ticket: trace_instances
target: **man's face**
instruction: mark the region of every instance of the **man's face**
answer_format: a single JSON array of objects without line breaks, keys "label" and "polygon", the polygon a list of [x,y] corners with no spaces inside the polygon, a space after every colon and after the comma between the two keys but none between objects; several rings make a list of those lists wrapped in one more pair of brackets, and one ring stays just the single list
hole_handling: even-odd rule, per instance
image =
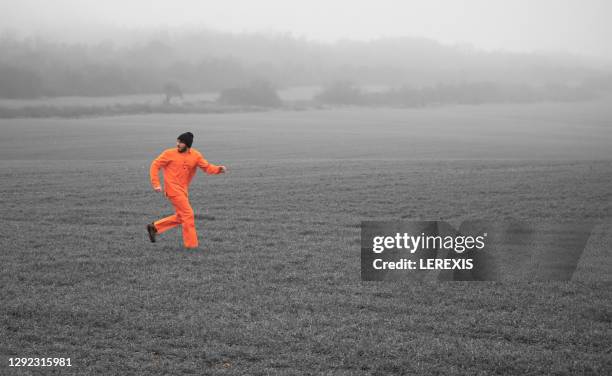
[{"label": "man's face", "polygon": [[177,140],[177,148],[180,153],[182,153],[186,151],[187,149],[187,145],[179,140]]}]

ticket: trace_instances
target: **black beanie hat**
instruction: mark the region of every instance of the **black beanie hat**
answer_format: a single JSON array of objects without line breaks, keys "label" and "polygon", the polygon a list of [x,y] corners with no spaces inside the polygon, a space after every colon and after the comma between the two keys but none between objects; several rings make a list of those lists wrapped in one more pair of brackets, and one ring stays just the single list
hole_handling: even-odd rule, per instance
[{"label": "black beanie hat", "polygon": [[193,141],[194,136],[191,132],[187,132],[178,136],[178,140],[187,145],[187,147],[191,148]]}]

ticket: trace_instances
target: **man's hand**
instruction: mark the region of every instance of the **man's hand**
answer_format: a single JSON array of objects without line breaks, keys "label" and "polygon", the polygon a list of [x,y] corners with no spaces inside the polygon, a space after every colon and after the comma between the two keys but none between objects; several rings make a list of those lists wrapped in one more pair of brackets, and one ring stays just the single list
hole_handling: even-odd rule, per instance
[{"label": "man's hand", "polygon": [[219,169],[219,174],[224,173],[228,172],[227,171],[227,168],[224,166],[219,166],[220,170]]},{"label": "man's hand", "polygon": [[152,188],[157,192],[161,192],[162,190],[163,189],[159,186],[157,187]]}]

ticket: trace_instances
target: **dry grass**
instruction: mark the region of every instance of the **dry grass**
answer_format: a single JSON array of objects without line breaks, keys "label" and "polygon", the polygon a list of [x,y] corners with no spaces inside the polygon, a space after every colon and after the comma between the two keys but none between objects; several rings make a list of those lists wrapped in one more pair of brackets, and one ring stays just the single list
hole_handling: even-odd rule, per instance
[{"label": "dry grass", "polygon": [[[610,272],[609,268],[597,266],[609,260],[610,188],[612,165],[608,157],[611,132],[592,119],[583,126],[564,115],[553,141],[537,137],[551,130],[550,119],[539,119],[548,109],[509,110],[487,108],[449,112],[363,112],[358,116],[344,112],[282,113],[193,116],[135,117],[73,121],[5,121],[0,124],[1,191],[0,262],[1,372],[9,372],[8,356],[71,356],[74,367],[60,373],[89,374],[531,374],[607,374],[611,371],[610,344],[611,291],[609,283],[583,282],[545,283],[368,283],[360,281],[359,222],[368,219],[444,219],[454,223],[468,218],[595,219],[602,224],[582,263],[579,275]],[[147,243],[144,224],[171,211],[168,203],[148,187],[148,160],[183,129],[191,129],[209,160],[228,163],[230,175],[197,178],[190,191],[202,247],[196,251],[181,250],[178,230],[164,234],[156,244]],[[533,124],[489,133],[488,112],[499,115],[501,125],[511,113]],[[499,133],[507,140],[524,137],[514,150],[528,159],[504,160]],[[456,160],[457,153],[479,153],[479,160]],[[551,160],[565,151],[573,160]],[[478,119],[483,125],[478,131],[470,120]],[[409,140],[414,148],[399,148]],[[580,126],[589,128],[580,139]]]}]

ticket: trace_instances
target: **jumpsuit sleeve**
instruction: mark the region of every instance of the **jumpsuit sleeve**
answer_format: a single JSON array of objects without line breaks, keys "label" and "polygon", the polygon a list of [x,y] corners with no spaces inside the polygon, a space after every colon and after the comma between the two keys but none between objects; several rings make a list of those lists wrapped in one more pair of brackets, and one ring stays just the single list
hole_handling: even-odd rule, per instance
[{"label": "jumpsuit sleeve", "polygon": [[152,163],[150,167],[150,178],[151,184],[153,188],[161,187],[160,183],[159,174],[159,169],[166,166],[170,160],[166,152],[162,152]]},{"label": "jumpsuit sleeve", "polygon": [[205,173],[210,174],[219,174],[221,169],[219,168],[221,167],[210,163],[200,154],[199,153],[197,161],[197,164]]}]

